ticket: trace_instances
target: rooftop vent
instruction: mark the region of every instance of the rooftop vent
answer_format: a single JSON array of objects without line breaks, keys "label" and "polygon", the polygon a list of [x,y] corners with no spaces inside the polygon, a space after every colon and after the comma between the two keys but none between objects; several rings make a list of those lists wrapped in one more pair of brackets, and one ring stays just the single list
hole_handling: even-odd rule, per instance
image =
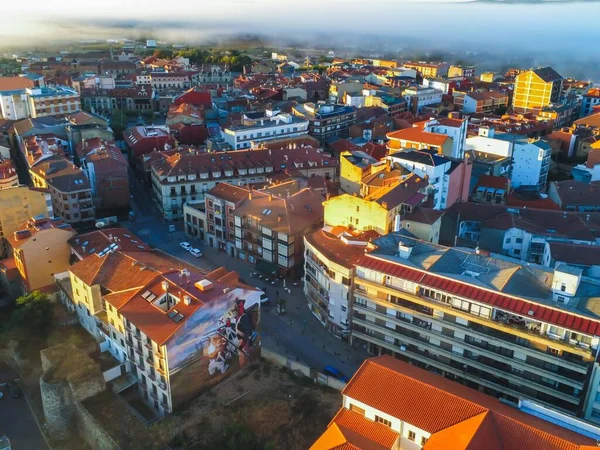
[{"label": "rooftop vent", "polygon": [[195,283],[195,287],[199,289],[201,291],[207,291],[213,288],[214,287],[212,282],[207,279],[203,279]]},{"label": "rooftop vent", "polygon": [[189,306],[191,303],[191,297],[188,295],[184,295],[183,300],[184,300],[184,304],[187,306]]},{"label": "rooftop vent", "polygon": [[166,291],[168,290],[169,286],[169,285],[168,281],[163,281],[161,284],[163,290]]},{"label": "rooftop vent", "polygon": [[400,258],[407,259],[411,256],[413,248],[413,246],[412,245],[408,245],[403,242],[399,242],[398,247],[398,255]]}]

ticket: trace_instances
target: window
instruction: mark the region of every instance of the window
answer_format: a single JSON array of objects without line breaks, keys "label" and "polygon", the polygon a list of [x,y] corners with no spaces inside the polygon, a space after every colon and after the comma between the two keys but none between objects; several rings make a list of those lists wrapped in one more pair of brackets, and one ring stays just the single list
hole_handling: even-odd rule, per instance
[{"label": "window", "polygon": [[428,440],[428,438],[424,437],[422,437],[421,440],[421,445],[424,446]]},{"label": "window", "polygon": [[375,422],[381,423],[389,427],[391,427],[391,421],[390,421],[379,416],[375,415]]},{"label": "window", "polygon": [[414,442],[416,438],[416,433],[413,431],[409,431],[408,434],[408,438],[409,440]]}]

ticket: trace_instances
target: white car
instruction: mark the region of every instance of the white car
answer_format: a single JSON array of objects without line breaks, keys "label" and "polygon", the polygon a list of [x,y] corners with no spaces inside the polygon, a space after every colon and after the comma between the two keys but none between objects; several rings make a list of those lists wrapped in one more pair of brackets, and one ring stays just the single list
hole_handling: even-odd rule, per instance
[{"label": "white car", "polygon": [[195,248],[190,248],[189,251],[191,255],[197,258],[201,257],[202,256],[202,252],[199,249]]},{"label": "white car", "polygon": [[180,245],[182,248],[188,251],[192,249],[192,247],[190,243],[186,242],[181,242]]}]

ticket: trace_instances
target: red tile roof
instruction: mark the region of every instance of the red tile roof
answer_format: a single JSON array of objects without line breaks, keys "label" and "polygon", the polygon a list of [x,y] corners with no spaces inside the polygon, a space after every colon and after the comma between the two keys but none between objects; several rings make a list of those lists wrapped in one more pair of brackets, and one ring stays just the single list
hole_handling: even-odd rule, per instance
[{"label": "red tile roof", "polygon": [[428,145],[439,146],[444,145],[449,138],[448,136],[440,134],[426,132],[421,130],[416,127],[407,128],[388,133],[386,138],[393,140],[398,140],[421,143]]},{"label": "red tile roof", "polygon": [[402,278],[464,298],[472,299],[478,302],[488,304],[503,310],[527,316],[540,321],[569,328],[588,335],[600,335],[600,321],[558,309],[490,290],[418,269],[406,266],[398,262],[392,262],[380,259],[372,255],[365,255],[357,262],[357,266],[385,273]]},{"label": "red tile roof", "polygon": [[330,450],[347,449],[370,450],[388,450],[394,448],[394,445],[399,438],[399,434],[383,424],[367,419],[361,414],[342,407],[331,422],[327,431],[311,446],[310,450]]},{"label": "red tile roof", "polygon": [[506,450],[513,449],[542,450],[574,450],[595,445],[595,440],[534,416],[502,403],[494,398],[460,384],[388,356],[379,356],[365,361],[342,392],[344,396],[362,403],[432,434],[423,450],[444,449],[467,449]]},{"label": "red tile roof", "polygon": [[26,77],[0,77],[0,92],[4,91],[23,90],[34,87],[34,82]]}]

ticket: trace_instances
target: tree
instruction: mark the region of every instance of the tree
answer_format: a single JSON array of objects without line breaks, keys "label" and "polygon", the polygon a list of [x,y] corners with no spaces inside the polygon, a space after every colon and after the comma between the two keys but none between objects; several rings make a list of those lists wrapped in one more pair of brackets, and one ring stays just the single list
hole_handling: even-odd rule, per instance
[{"label": "tree", "polygon": [[508,107],[504,105],[502,105],[495,109],[494,114],[497,115],[501,116],[505,114],[506,114]]},{"label": "tree", "polygon": [[126,114],[121,110],[117,110],[112,113],[110,123],[111,127],[115,136],[115,139],[119,140],[123,140],[123,131],[127,128],[128,122],[128,118]]},{"label": "tree", "polygon": [[157,58],[166,59],[171,58],[173,55],[173,51],[169,49],[158,49],[153,52],[153,56]]},{"label": "tree", "polygon": [[17,299],[9,321],[9,327],[12,332],[24,337],[32,335],[41,336],[47,336],[53,325],[53,307],[51,302],[47,295],[38,291],[33,292]]}]

